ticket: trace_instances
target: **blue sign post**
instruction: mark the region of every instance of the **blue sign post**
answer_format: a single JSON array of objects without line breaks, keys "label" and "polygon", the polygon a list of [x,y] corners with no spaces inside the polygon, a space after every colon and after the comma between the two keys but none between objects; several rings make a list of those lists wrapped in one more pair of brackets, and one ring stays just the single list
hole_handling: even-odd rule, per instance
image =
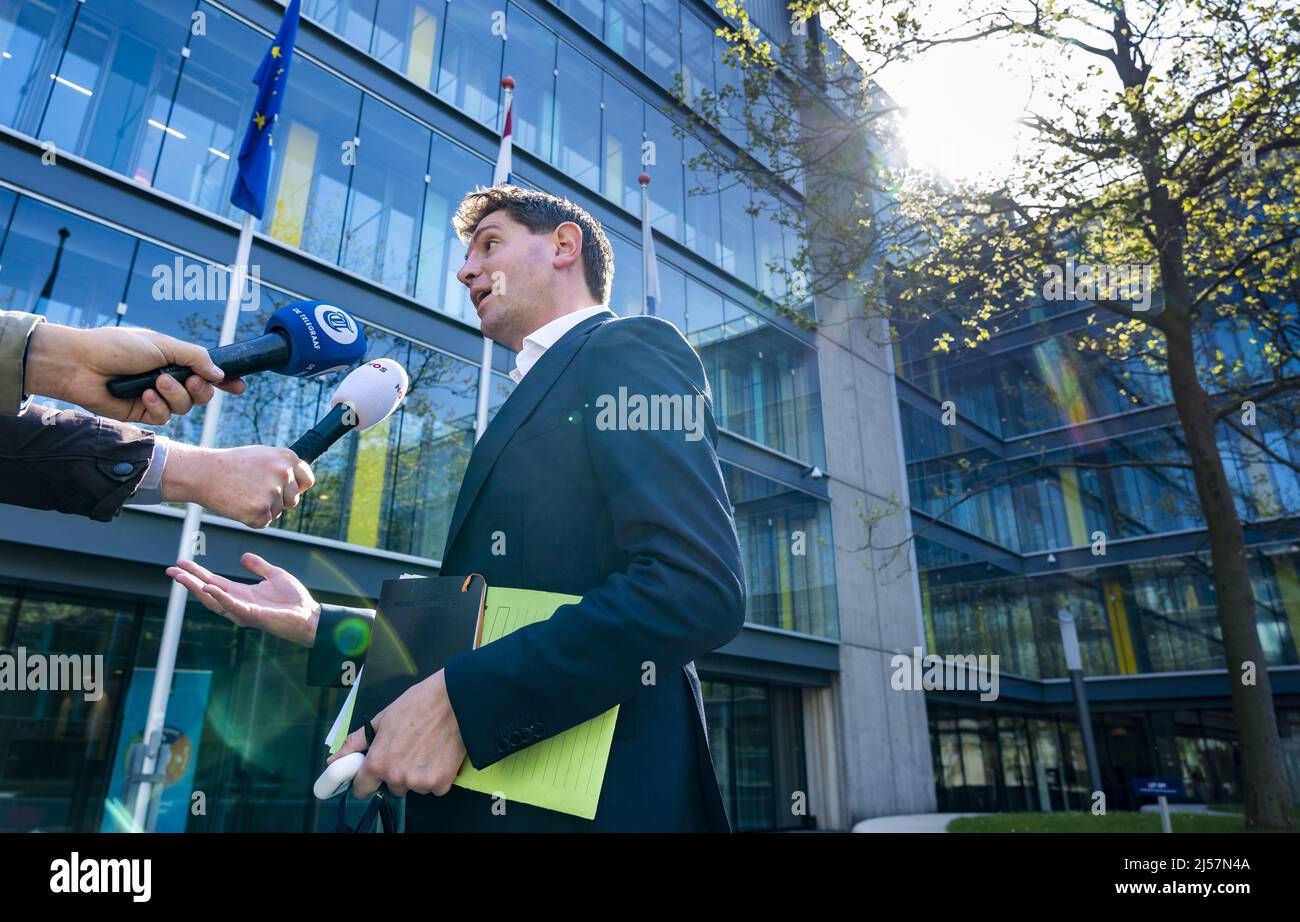
[{"label": "blue sign post", "polygon": [[1172,832],[1168,809],[1168,797],[1185,798],[1185,791],[1182,779],[1178,778],[1156,778],[1136,777],[1131,780],[1136,796],[1153,796],[1157,797],[1161,812],[1162,831],[1167,833]]}]

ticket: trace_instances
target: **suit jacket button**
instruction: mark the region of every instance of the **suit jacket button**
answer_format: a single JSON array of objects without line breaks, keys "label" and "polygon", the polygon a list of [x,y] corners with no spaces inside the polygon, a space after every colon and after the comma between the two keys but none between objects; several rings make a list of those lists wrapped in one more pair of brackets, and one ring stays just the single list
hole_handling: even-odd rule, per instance
[{"label": "suit jacket button", "polygon": [[500,738],[497,742],[497,747],[498,752],[503,753],[507,752],[510,748],[505,738]]},{"label": "suit jacket button", "polygon": [[508,737],[510,743],[514,746],[518,746],[522,744],[522,736],[518,730],[512,730]]},{"label": "suit jacket button", "polygon": [[121,477],[126,477],[134,472],[134,465],[127,462],[119,462],[113,466],[112,471],[114,475]]},{"label": "suit jacket button", "polygon": [[540,737],[541,733],[545,730],[543,725],[540,721],[534,723],[531,728],[533,734]]}]

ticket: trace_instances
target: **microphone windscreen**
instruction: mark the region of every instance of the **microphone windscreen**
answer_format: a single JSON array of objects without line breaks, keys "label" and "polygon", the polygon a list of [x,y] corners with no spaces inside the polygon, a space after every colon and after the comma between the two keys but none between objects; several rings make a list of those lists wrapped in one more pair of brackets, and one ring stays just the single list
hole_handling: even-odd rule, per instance
[{"label": "microphone windscreen", "polygon": [[367,348],[365,336],[356,319],[337,306],[321,301],[298,301],[278,310],[269,319],[264,332],[282,332],[290,341],[290,356],[286,365],[276,370],[282,374],[294,376],[314,376],[351,367],[363,358]]},{"label": "microphone windscreen", "polygon": [[407,373],[401,364],[389,358],[381,358],[360,366],[350,373],[340,384],[331,401],[331,407],[346,402],[352,406],[356,413],[358,421],[357,430],[363,430],[382,421],[392,414],[400,404],[406,393],[409,383]]}]

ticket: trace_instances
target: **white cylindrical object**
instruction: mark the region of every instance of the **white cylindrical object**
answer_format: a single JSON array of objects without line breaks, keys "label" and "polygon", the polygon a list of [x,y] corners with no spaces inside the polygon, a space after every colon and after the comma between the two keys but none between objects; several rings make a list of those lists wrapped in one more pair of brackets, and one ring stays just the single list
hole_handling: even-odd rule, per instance
[{"label": "white cylindrical object", "polygon": [[1075,621],[1074,616],[1070,612],[1062,610],[1058,613],[1067,669],[1073,671],[1082,669],[1081,657]]}]

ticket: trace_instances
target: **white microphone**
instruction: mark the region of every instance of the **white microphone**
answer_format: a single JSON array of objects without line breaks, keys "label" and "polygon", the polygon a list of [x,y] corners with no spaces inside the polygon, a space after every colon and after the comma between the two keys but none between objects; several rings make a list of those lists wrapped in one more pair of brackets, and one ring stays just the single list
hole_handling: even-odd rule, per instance
[{"label": "white microphone", "polygon": [[361,365],[343,379],[331,400],[332,410],[290,447],[300,459],[313,463],[333,444],[350,431],[363,431],[387,419],[400,405],[408,389],[409,381],[406,371],[399,363],[389,358],[382,358]]}]

